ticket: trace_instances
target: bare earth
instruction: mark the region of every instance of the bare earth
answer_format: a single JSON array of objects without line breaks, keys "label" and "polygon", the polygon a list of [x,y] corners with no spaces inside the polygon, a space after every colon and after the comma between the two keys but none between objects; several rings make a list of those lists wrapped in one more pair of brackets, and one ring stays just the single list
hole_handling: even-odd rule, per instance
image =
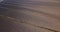
[{"label": "bare earth", "polygon": [[[1,19],[0,21],[1,25],[0,23],[1,27],[1,32],[60,32],[60,0],[4,0],[4,1],[0,3],[0,19]],[[2,25],[2,23],[3,23],[3,24]]]}]

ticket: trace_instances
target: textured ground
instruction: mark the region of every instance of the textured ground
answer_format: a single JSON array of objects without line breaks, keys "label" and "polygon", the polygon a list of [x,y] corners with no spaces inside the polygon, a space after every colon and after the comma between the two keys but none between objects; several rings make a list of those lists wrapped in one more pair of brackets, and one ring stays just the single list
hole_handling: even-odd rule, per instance
[{"label": "textured ground", "polygon": [[0,22],[1,24],[0,23],[1,27],[1,32],[60,32],[60,0],[4,0],[4,1],[0,3]]}]

